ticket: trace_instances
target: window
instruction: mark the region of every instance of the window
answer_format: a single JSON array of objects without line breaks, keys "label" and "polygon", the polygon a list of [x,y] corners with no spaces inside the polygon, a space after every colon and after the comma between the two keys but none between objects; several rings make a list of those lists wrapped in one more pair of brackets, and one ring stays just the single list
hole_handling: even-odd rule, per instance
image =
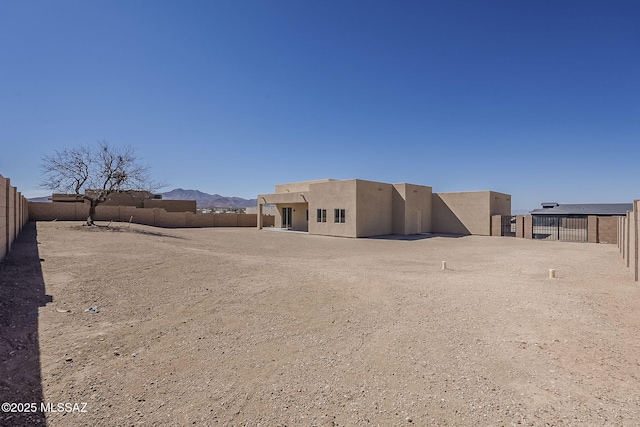
[{"label": "window", "polygon": [[334,220],[335,223],[345,223],[345,209],[335,209],[334,212],[335,215]]},{"label": "window", "polygon": [[326,209],[317,209],[317,222],[326,222]]}]

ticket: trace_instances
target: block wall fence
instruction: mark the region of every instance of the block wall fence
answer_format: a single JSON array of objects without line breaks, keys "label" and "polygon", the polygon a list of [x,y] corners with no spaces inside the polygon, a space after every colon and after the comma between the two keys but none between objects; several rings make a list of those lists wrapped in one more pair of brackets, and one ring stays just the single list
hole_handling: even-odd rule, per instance
[{"label": "block wall fence", "polygon": [[[191,212],[169,212],[161,208],[138,208],[131,206],[97,206],[95,221],[104,221],[131,222],[145,225],[168,228],[209,227],[255,227],[257,222],[257,214],[199,214]],[[34,221],[50,221],[54,220],[67,221],[83,221],[87,219],[89,212],[89,205],[84,203],[62,203],[28,202],[29,220]],[[263,225],[274,226],[274,216],[263,215]]]},{"label": "block wall fence", "polygon": [[21,231],[28,220],[29,216],[28,211],[28,202],[16,188],[10,185],[10,179],[0,175],[0,261],[10,251],[12,243]]},{"label": "block wall fence", "polygon": [[618,218],[618,248],[623,259],[624,265],[630,269],[636,281],[639,281],[639,251],[640,223],[640,200],[635,200],[633,204],[633,210],[627,212],[627,216]]},{"label": "block wall fence", "polygon": [[[633,204],[633,211],[628,211],[626,216],[617,217],[588,216],[588,243],[597,243],[616,244],[626,267],[630,268],[635,281],[639,281],[639,266],[640,208],[640,200],[635,200]],[[515,216],[515,237],[533,239],[532,216]],[[495,215],[491,217],[492,227],[492,236],[502,236],[501,222],[503,216]]]}]

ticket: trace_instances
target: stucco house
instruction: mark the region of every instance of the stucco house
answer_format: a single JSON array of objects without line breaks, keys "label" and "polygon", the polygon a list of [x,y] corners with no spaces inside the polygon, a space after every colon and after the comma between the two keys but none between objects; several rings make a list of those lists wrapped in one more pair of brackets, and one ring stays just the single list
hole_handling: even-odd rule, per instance
[{"label": "stucco house", "polygon": [[[452,193],[432,193],[432,187],[407,183],[391,184],[357,179],[343,180],[325,179],[276,185],[275,193],[258,195],[258,212],[262,213],[262,205],[275,205],[275,227],[323,235],[347,237],[364,237],[384,235],[409,235],[423,233],[438,233],[491,235],[491,215],[511,215],[511,195],[490,191],[483,191]],[[262,215],[259,213],[257,227],[262,228]]]}]

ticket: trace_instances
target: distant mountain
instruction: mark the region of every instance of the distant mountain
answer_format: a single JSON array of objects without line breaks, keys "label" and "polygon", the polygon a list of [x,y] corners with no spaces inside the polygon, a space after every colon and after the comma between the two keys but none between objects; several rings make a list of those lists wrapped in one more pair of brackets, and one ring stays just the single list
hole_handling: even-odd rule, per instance
[{"label": "distant mountain", "polygon": [[215,194],[210,194],[202,192],[198,190],[186,190],[178,188],[162,194],[163,199],[182,200],[196,200],[198,208],[211,208],[215,207],[228,208],[237,208],[254,207],[257,203],[257,199],[249,199],[249,200],[237,197],[228,197]]}]

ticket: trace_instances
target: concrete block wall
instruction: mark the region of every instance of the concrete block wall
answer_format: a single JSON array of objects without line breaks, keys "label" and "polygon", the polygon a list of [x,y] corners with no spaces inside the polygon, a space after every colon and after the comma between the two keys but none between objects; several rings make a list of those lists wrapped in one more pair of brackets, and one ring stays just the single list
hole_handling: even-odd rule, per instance
[{"label": "concrete block wall", "polygon": [[[511,224],[510,225],[512,228],[511,221],[513,217],[512,215],[491,215],[491,236],[505,236],[504,231],[502,227],[503,222]],[[518,225],[518,217],[516,217],[516,221],[515,225],[516,229],[516,237],[523,238],[523,228],[522,230],[523,223],[523,218]],[[517,231],[519,225],[521,232],[519,237]],[[508,236],[514,236],[513,232],[509,232]]]},{"label": "concrete block wall", "polygon": [[629,231],[629,224],[630,214],[628,211],[626,217],[622,217],[622,226],[620,242],[619,243],[620,247],[620,251],[624,262],[627,267],[626,261],[628,258],[628,253]]},{"label": "concrete block wall", "polygon": [[[257,214],[198,214],[191,212],[169,212],[161,208],[137,208],[133,206],[107,206],[99,205],[96,209],[96,221],[109,221],[130,222],[146,225],[170,228],[199,227],[255,227],[257,220]],[[67,221],[84,221],[88,216],[90,206],[86,203],[76,203],[56,202],[52,203],[40,202],[28,202],[29,217],[34,221],[50,221],[54,220]],[[263,215],[263,226],[274,226],[274,220],[273,216]]]},{"label": "concrete block wall", "polygon": [[618,226],[618,217],[597,217],[597,227],[598,243],[617,244],[618,232],[617,228]]},{"label": "concrete block wall", "polygon": [[173,200],[151,199],[144,199],[142,207],[147,208],[160,208],[165,210],[168,212],[191,212],[195,214],[197,212],[196,208],[196,204],[197,204],[195,200]]},{"label": "concrete block wall", "polygon": [[491,216],[491,236],[502,236],[502,228],[501,224],[502,220],[502,215],[495,215]]},{"label": "concrete block wall", "polygon": [[587,227],[587,238],[589,243],[597,243],[598,241],[598,220],[596,216],[588,216]]},{"label": "concrete block wall", "polygon": [[12,243],[19,234],[29,218],[27,201],[17,189],[10,184],[10,179],[0,175],[0,260],[10,251]]},{"label": "concrete block wall", "polygon": [[634,250],[633,248],[634,256],[634,271],[633,275],[637,283],[640,273],[640,200],[635,200],[633,203],[633,210],[635,214],[635,224],[634,228],[635,232],[634,238]]},{"label": "concrete block wall", "polygon": [[527,239],[533,239],[533,217],[531,216],[524,216],[523,219],[523,237]]},{"label": "concrete block wall", "polygon": [[640,250],[639,246],[640,230],[640,200],[635,200],[633,204],[633,210],[627,212],[627,215],[618,219],[618,247],[623,259],[624,265],[630,269],[635,281],[639,281],[640,272],[639,269],[639,258]]},{"label": "concrete block wall", "polygon": [[194,214],[190,213],[187,217],[187,227],[198,227],[202,228],[207,227],[215,227],[215,218],[218,214]]},{"label": "concrete block wall", "polygon": [[633,244],[635,233],[635,218],[634,211],[629,211],[625,219],[626,224],[625,228],[625,232],[624,257],[626,267],[631,267],[630,259],[634,256],[633,249],[634,251],[634,244]]},{"label": "concrete block wall", "polygon": [[618,223],[617,244],[619,251],[620,254],[624,253],[623,252],[623,247],[625,228],[625,218],[623,217],[618,217]]},{"label": "concrete block wall", "polygon": [[8,219],[9,216],[7,202],[7,190],[8,180],[0,175],[0,260],[5,256],[9,249],[11,243],[8,239],[8,230],[9,226]]},{"label": "concrete block wall", "polygon": [[520,215],[516,217],[516,231],[515,233],[517,238],[524,238],[524,216]]},{"label": "concrete block wall", "polygon": [[82,220],[87,218],[89,213],[89,206],[82,203],[57,203],[35,202],[29,202],[29,211],[31,220],[38,221],[46,221],[59,220],[63,221],[70,220]]}]

